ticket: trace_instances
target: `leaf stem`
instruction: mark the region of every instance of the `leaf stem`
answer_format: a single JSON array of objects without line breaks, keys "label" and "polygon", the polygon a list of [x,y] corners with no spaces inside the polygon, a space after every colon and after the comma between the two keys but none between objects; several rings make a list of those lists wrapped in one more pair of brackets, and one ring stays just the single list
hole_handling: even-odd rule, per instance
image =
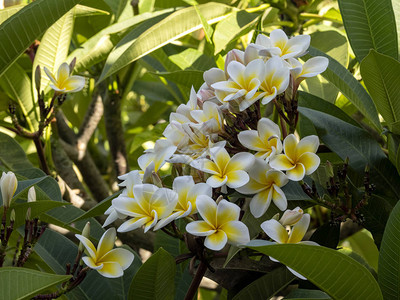
[{"label": "leaf stem", "polygon": [[184,300],[193,300],[195,294],[207,269],[207,264],[201,260],[194,278],[193,279],[191,284],[185,296]]}]

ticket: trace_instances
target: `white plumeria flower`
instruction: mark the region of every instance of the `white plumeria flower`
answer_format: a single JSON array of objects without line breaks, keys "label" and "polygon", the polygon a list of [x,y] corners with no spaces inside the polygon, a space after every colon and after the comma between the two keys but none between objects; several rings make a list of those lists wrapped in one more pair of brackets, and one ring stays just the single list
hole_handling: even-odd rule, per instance
[{"label": "white plumeria flower", "polygon": [[299,84],[303,79],[313,77],[324,72],[328,68],[329,60],[325,57],[321,56],[317,56],[307,60],[303,65],[297,60],[293,58],[289,59],[288,58],[288,62],[291,67],[290,71],[294,79]]},{"label": "white plumeria flower", "polygon": [[198,159],[191,162],[191,166],[204,172],[212,174],[205,182],[214,188],[222,187],[226,185],[231,188],[237,188],[242,186],[249,181],[249,175],[244,171],[248,169],[254,164],[254,157],[252,154],[244,152],[238,153],[231,158],[225,148],[214,148],[210,150],[210,155],[212,160],[204,158]]},{"label": "white plumeria flower", "polygon": [[189,137],[188,136],[185,132],[182,127],[182,123],[180,123],[176,121],[170,121],[170,122],[165,129],[163,133],[163,134],[167,139],[169,141],[179,149],[180,149],[187,145],[189,141]]},{"label": "white plumeria flower", "polygon": [[243,194],[255,194],[250,203],[250,210],[254,217],[258,218],[262,216],[268,209],[272,200],[277,207],[282,211],[287,208],[287,200],[285,195],[281,188],[288,183],[288,179],[283,172],[273,169],[262,159],[256,158],[254,165],[249,171],[250,179],[248,183],[241,187],[236,189],[239,192]]},{"label": "white plumeria flower", "polygon": [[266,94],[258,91],[262,81],[265,76],[265,65],[261,59],[259,60],[255,60],[251,62],[246,66],[236,61],[231,61],[227,67],[227,71],[230,77],[227,81],[217,82],[211,86],[215,89],[215,93],[218,99],[223,103],[234,100],[238,100],[240,112],[246,109],[259,99],[263,97]]},{"label": "white plumeria flower", "polygon": [[127,269],[130,266],[134,259],[134,255],[128,250],[120,248],[113,249],[116,237],[116,233],[115,228],[110,228],[104,233],[99,242],[97,249],[96,249],[91,241],[82,235],[77,234],[75,235],[80,241],[86,249],[86,253],[90,256],[81,257],[86,265],[92,269],[97,270],[102,276],[110,278],[115,278],[123,276],[123,271]]},{"label": "white plumeria flower", "polygon": [[127,216],[121,213],[119,213],[112,205],[103,213],[108,216],[104,222],[103,226],[101,227],[106,227],[118,219],[123,219],[127,217]]},{"label": "white plumeria flower", "polygon": [[310,35],[300,35],[293,37],[289,39],[283,30],[279,29],[275,29],[270,33],[270,37],[260,34],[257,36],[255,44],[250,44],[249,47],[253,47],[257,49],[260,56],[269,57],[278,56],[284,59],[299,57],[305,54],[310,44]]},{"label": "white plumeria flower", "polygon": [[153,162],[154,163],[154,167],[153,171],[157,172],[165,163],[175,152],[177,147],[168,140],[166,139],[160,139],[156,141],[153,149],[149,149],[145,151],[145,154],[141,155],[138,159],[138,163],[141,169],[144,170]]},{"label": "white plumeria flower", "polygon": [[282,224],[282,226],[292,226],[298,222],[299,221],[300,221],[304,213],[302,209],[299,207],[294,208],[296,209],[290,210],[291,209],[286,210],[279,221],[280,224]]},{"label": "white plumeria flower", "polygon": [[287,88],[289,84],[290,80],[290,71],[286,64],[281,58],[277,57],[271,57],[265,64],[267,70],[260,86],[260,90],[264,91],[262,102],[263,106],[267,104],[271,101],[278,95],[284,92]]},{"label": "white plumeria flower", "polygon": [[179,123],[195,122],[191,115],[191,111],[199,109],[197,101],[198,101],[196,93],[192,85],[189,101],[188,100],[187,104],[183,104],[179,105],[176,111],[176,113],[171,113],[170,116],[170,122],[175,121]]},{"label": "white plumeria flower", "polygon": [[51,81],[50,87],[57,92],[62,93],[77,92],[83,89],[85,85],[85,77],[75,75],[71,76],[70,68],[68,64],[64,62],[60,66],[58,70],[57,76],[55,76],[44,66],[44,71]]},{"label": "white plumeria flower", "polygon": [[[274,219],[269,220],[262,223],[261,227],[266,234],[272,239],[279,244],[291,244],[302,243],[312,245],[318,245],[317,243],[310,241],[301,241],[306,233],[308,229],[310,221],[310,214],[303,214],[300,220],[293,225],[289,234],[286,229],[281,223]],[[306,278],[292,269],[287,267],[289,271],[299,278],[305,280]],[[271,257],[270,259],[276,262],[280,262],[279,261]]]},{"label": "white plumeria flower", "polygon": [[179,176],[174,179],[173,185],[173,189],[178,195],[178,201],[173,213],[176,219],[181,218],[197,213],[196,200],[200,195],[212,196],[212,187],[205,183],[199,183],[195,184],[192,176]]},{"label": "white plumeria flower", "polygon": [[223,117],[218,105],[212,102],[208,101],[203,104],[203,108],[200,110],[195,110],[191,111],[191,115],[194,120],[199,124],[201,124],[201,127],[199,129],[203,130],[203,132],[208,133],[217,133],[223,131]]},{"label": "white plumeria flower", "polygon": [[142,184],[140,185],[135,185],[132,191],[134,198],[120,196],[112,201],[113,206],[118,212],[133,218],[126,221],[118,228],[118,232],[125,232],[134,230],[144,225],[144,233],[154,227],[154,230],[159,229],[166,225],[174,219],[168,218],[171,214],[176,206],[178,199],[177,193],[167,188],[159,188],[151,184]]},{"label": "white plumeria flower", "polygon": [[243,131],[238,134],[238,138],[241,144],[247,148],[258,152],[254,156],[264,159],[268,162],[270,157],[276,154],[280,154],[282,150],[281,134],[279,126],[269,119],[265,118],[261,118],[257,124],[257,130],[249,130]]},{"label": "white plumeria flower", "polygon": [[297,137],[293,134],[289,134],[285,139],[283,143],[284,153],[286,154],[280,154],[275,156],[270,159],[270,166],[278,170],[286,171],[286,174],[290,180],[299,181],[303,179],[305,175],[310,175],[317,169],[320,163],[320,158],[315,154],[319,146],[319,140],[317,136],[313,135],[305,137],[299,141]]},{"label": "white plumeria flower", "polygon": [[219,251],[228,243],[237,246],[246,244],[250,241],[249,232],[247,227],[243,222],[239,221],[240,207],[223,199],[217,204],[211,197],[204,195],[200,195],[196,200],[198,212],[205,221],[197,221],[187,224],[186,231],[191,234],[197,236],[206,236],[204,244],[207,248],[215,251]]},{"label": "white plumeria flower", "polygon": [[17,178],[13,172],[9,171],[8,173],[3,172],[0,181],[0,187],[2,196],[3,206],[8,207],[9,207],[14,194],[17,188],[18,184]]}]

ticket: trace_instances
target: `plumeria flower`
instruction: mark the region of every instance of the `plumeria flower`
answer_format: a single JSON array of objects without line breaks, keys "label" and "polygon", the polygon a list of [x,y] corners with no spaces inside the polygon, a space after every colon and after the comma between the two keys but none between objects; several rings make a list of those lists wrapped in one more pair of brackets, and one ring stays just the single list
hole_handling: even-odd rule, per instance
[{"label": "plumeria flower", "polygon": [[243,131],[238,134],[238,138],[241,144],[247,148],[258,152],[254,156],[264,159],[268,162],[270,157],[276,154],[280,154],[282,150],[281,134],[279,126],[272,121],[266,118],[261,118],[257,124],[257,130],[247,130]]},{"label": "plumeria flower", "polygon": [[205,183],[199,183],[195,184],[192,176],[179,176],[174,179],[173,184],[173,189],[178,195],[178,201],[176,206],[174,210],[174,215],[176,219],[181,218],[197,213],[196,200],[200,195],[212,196],[212,187]]},{"label": "plumeria flower", "polygon": [[227,71],[230,77],[228,81],[223,81],[215,83],[211,86],[215,89],[215,93],[218,99],[223,103],[234,100],[238,100],[240,112],[246,109],[259,99],[263,97],[265,93],[258,91],[262,80],[265,76],[265,66],[262,60],[255,60],[251,62],[246,66],[236,61],[231,61],[227,67]]},{"label": "plumeria flower", "polygon": [[44,66],[44,71],[51,81],[50,86],[52,89],[59,93],[77,92],[83,89],[85,85],[85,78],[81,76],[74,75],[72,76],[70,75],[71,71],[69,65],[65,62],[60,65],[58,72],[56,77]]},{"label": "plumeria flower", "polygon": [[188,144],[189,140],[188,136],[185,132],[182,127],[182,123],[180,123],[176,121],[170,121],[170,122],[165,129],[163,133],[163,134],[170,143],[176,146],[178,150],[184,147]]},{"label": "plumeria flower", "polygon": [[285,195],[281,188],[288,183],[288,179],[283,172],[272,169],[262,158],[256,158],[254,165],[249,171],[250,179],[248,183],[243,186],[236,189],[239,192],[243,194],[255,194],[250,203],[250,210],[254,217],[259,218],[266,212],[269,207],[272,200],[277,207],[282,211],[287,208],[287,200]]},{"label": "plumeria flower", "polygon": [[85,248],[86,252],[89,256],[82,257],[82,259],[86,265],[92,269],[97,270],[102,276],[110,278],[115,278],[123,276],[123,271],[127,269],[130,266],[134,259],[134,255],[128,250],[119,248],[113,249],[116,237],[116,232],[115,228],[110,228],[104,233],[99,242],[97,249],[94,246],[90,240],[82,235],[76,234],[75,236],[78,238]]},{"label": "plumeria flower", "polygon": [[325,57],[321,56],[318,56],[308,59],[303,65],[297,60],[292,58],[287,60],[291,67],[290,71],[293,77],[298,85],[303,79],[313,77],[324,72],[328,68],[329,60]]},{"label": "plumeria flower", "polygon": [[17,178],[13,172],[10,171],[6,173],[2,171],[2,175],[0,179],[0,186],[3,204],[5,207],[9,207],[14,194],[17,188],[18,184]]},{"label": "plumeria flower", "polygon": [[200,110],[195,110],[191,111],[191,115],[194,120],[199,124],[201,124],[200,130],[201,129],[206,133],[217,133],[223,131],[223,117],[218,105],[212,102],[208,101],[203,104],[203,108]]},{"label": "plumeria flower", "polygon": [[[266,234],[272,239],[279,244],[291,244],[302,243],[312,245],[318,245],[317,243],[310,241],[301,241],[306,233],[309,226],[310,220],[310,214],[303,214],[300,220],[295,223],[291,228],[289,232],[286,229],[281,223],[274,219],[269,220],[262,223],[261,227]],[[292,269],[287,267],[294,275],[301,279],[306,280],[306,278]],[[270,259],[276,262],[280,262],[271,257]]]},{"label": "plumeria flower", "polygon": [[212,174],[206,181],[212,188],[222,187],[226,185],[231,188],[237,188],[242,186],[249,181],[249,175],[244,171],[248,169],[254,164],[254,157],[252,154],[244,152],[238,153],[231,158],[225,148],[214,148],[210,150],[211,160],[206,158],[198,159],[191,162],[191,166],[204,172]]},{"label": "plumeria flower", "polygon": [[174,112],[170,114],[170,122],[175,121],[179,123],[195,122],[191,115],[191,111],[199,109],[197,95],[193,87],[191,89],[189,101],[188,100],[187,104],[183,104],[179,105],[175,113]]},{"label": "plumeria flower", "polygon": [[277,57],[272,57],[265,63],[266,67],[266,72],[262,82],[260,86],[261,90],[264,92],[262,102],[263,106],[267,104],[271,101],[278,95],[284,92],[287,88],[289,84],[290,80],[290,71],[286,64],[281,58]]},{"label": "plumeria flower", "polygon": [[133,198],[120,196],[112,201],[112,206],[119,212],[132,218],[126,221],[118,228],[118,232],[125,232],[137,229],[142,226],[144,226],[144,232],[146,232],[152,228],[155,230],[159,229],[166,225],[174,219],[168,218],[171,214],[176,206],[178,199],[178,194],[170,189],[164,188],[159,188],[151,184],[140,184],[133,187],[132,193],[134,197]]},{"label": "plumeria flower", "polygon": [[313,135],[305,137],[299,141],[297,137],[293,134],[289,134],[285,139],[283,143],[284,153],[286,154],[280,154],[275,156],[270,159],[270,166],[276,169],[286,171],[286,174],[290,180],[299,181],[303,179],[305,175],[310,175],[317,169],[320,163],[320,158],[315,154],[319,146],[319,140],[317,136]]},{"label": "plumeria flower", "polygon": [[141,169],[144,170],[153,162],[154,164],[154,171],[157,172],[165,163],[176,151],[177,147],[168,140],[166,139],[160,139],[156,141],[153,149],[147,149],[143,155],[138,158],[138,163]]},{"label": "plumeria flower", "polygon": [[310,35],[300,35],[293,37],[289,39],[283,30],[279,29],[275,29],[270,33],[270,37],[260,34],[257,36],[255,44],[250,44],[249,47],[253,47],[257,49],[260,56],[263,56],[268,58],[274,56],[278,56],[284,59],[299,57],[305,54],[310,44]]},{"label": "plumeria flower", "polygon": [[198,212],[205,221],[195,221],[187,224],[186,231],[191,234],[197,236],[206,236],[204,244],[207,248],[216,251],[220,250],[228,243],[237,246],[246,244],[250,241],[249,232],[245,224],[239,220],[240,211],[240,207],[223,199],[217,204],[211,197],[204,195],[199,195],[196,201]]}]

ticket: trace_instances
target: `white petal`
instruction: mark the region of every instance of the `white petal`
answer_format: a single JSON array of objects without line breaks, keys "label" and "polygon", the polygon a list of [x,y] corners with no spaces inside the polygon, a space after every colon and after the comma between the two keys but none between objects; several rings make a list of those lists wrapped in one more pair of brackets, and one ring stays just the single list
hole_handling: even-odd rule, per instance
[{"label": "white petal", "polygon": [[97,249],[97,257],[100,258],[113,249],[116,237],[116,232],[115,228],[111,227],[113,228],[109,228],[102,236],[99,242]]},{"label": "white petal", "polygon": [[230,160],[226,166],[225,173],[238,170],[247,170],[251,168],[253,166],[255,159],[254,155],[251,154],[246,152],[242,152],[235,154]]},{"label": "white petal", "polygon": [[326,57],[318,56],[307,60],[303,66],[301,74],[300,73],[298,77],[305,78],[313,77],[319,74],[324,72],[327,68],[329,63],[329,61]]},{"label": "white petal", "polygon": [[103,264],[101,263],[97,265],[91,257],[85,256],[83,257],[82,258],[83,262],[89,267],[92,269],[96,269],[97,270],[102,268],[103,266]]},{"label": "white petal", "polygon": [[247,227],[243,222],[237,221],[230,221],[232,222],[225,223],[221,228],[225,233],[226,234],[228,239],[228,243],[235,245],[235,246],[247,244],[250,240],[249,231]]},{"label": "white petal", "polygon": [[228,240],[227,237],[227,236],[224,231],[220,230],[206,237],[204,245],[208,248],[212,250],[217,251],[221,250],[226,244]]},{"label": "white petal", "polygon": [[119,248],[117,248],[110,251],[101,258],[102,263],[103,262],[115,262],[119,264],[122,268],[124,270],[128,268],[132,263],[134,259],[134,254],[129,251],[125,249]]},{"label": "white petal", "polygon": [[224,199],[219,202],[219,203],[217,207],[217,211],[216,215],[217,219],[217,225],[220,226],[228,222],[235,221],[239,220],[240,212],[240,208],[239,206]]},{"label": "white petal", "polygon": [[263,151],[265,147],[264,146],[258,135],[258,132],[254,130],[247,130],[240,132],[238,135],[238,139],[241,144],[247,148],[251,150],[258,151]]},{"label": "white petal", "polygon": [[284,193],[277,185],[273,184],[273,189],[272,198],[275,205],[282,211],[286,210],[287,208],[287,201],[286,197]]},{"label": "white petal", "polygon": [[232,171],[226,174],[227,178],[226,185],[230,187],[231,188],[238,188],[243,186],[247,183],[249,182],[249,176],[246,172],[241,170],[236,170],[238,171]]},{"label": "white petal", "polygon": [[304,153],[307,152],[316,153],[318,149],[319,145],[319,139],[318,137],[314,135],[310,135],[303,138],[298,143],[296,147],[296,157],[298,157]]},{"label": "white petal", "polygon": [[310,215],[308,214],[304,214],[300,220],[292,227],[292,230],[288,240],[287,243],[298,243],[302,240],[308,229],[310,221]]},{"label": "white petal", "polygon": [[210,197],[205,195],[201,195],[197,197],[196,202],[196,206],[198,211],[201,216],[207,223],[211,225],[215,225],[216,221],[217,209],[217,205],[215,201]]},{"label": "white petal", "polygon": [[107,263],[103,263],[103,267],[102,268],[97,270],[102,276],[109,278],[117,278],[123,276],[123,270],[121,266],[118,263],[114,262],[109,262]]},{"label": "white petal", "polygon": [[215,83],[220,81],[224,81],[226,80],[224,71],[220,69],[216,68],[212,68],[209,70],[204,72],[203,75],[204,81],[208,84],[206,85],[210,86]]},{"label": "white petal", "polygon": [[87,251],[90,257],[95,258],[96,258],[96,249],[91,241],[85,237],[81,235],[77,234],[75,235],[83,245]]},{"label": "white petal", "polygon": [[141,218],[133,218],[126,221],[122,224],[121,224],[117,230],[119,232],[126,232],[134,230],[141,227],[142,226],[147,223],[150,219],[149,217],[145,217]]},{"label": "white petal", "polygon": [[250,211],[255,218],[258,218],[262,216],[268,209],[270,205],[272,197],[272,189],[270,188],[262,191],[256,194],[252,199],[249,206],[250,206]]},{"label": "white petal", "polygon": [[307,280],[307,278],[302,275],[294,270],[288,267],[286,268],[294,275],[300,279],[305,280]]},{"label": "white petal", "polygon": [[186,225],[186,231],[191,234],[197,236],[208,236],[216,232],[217,231],[206,222],[204,221],[195,221]]},{"label": "white petal", "polygon": [[261,224],[261,227],[268,236],[275,241],[279,243],[286,243],[288,239],[288,234],[286,230],[277,220],[273,219],[266,221]]},{"label": "white petal", "polygon": [[242,64],[236,61],[229,62],[227,70],[229,75],[232,80],[240,85],[244,84],[243,83],[243,77],[245,69],[245,66]]}]

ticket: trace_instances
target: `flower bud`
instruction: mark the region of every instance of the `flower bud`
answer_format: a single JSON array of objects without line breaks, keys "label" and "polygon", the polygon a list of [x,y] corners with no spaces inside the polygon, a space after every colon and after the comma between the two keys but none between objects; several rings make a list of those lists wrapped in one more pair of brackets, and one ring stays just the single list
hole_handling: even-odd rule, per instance
[{"label": "flower bud", "polygon": [[3,201],[3,205],[6,207],[10,207],[11,200],[17,188],[18,183],[15,175],[12,171],[7,173],[3,172],[0,181],[0,187]]},{"label": "flower bud", "polygon": [[334,172],[332,164],[328,161],[326,163],[326,172],[327,176],[331,178],[332,177],[334,177]]},{"label": "flower bud", "polygon": [[287,225],[291,226],[295,224],[301,219],[303,215],[303,210],[299,207],[294,208],[296,209],[290,210],[286,210],[282,216],[279,222],[284,226],[288,226]]},{"label": "flower bud", "polygon": [[32,220],[31,219],[31,207],[28,207],[26,214],[25,220],[28,221]]},{"label": "flower bud", "polygon": [[29,189],[28,194],[28,202],[35,202],[36,200],[36,195],[35,188],[33,186]]},{"label": "flower bud", "polygon": [[10,222],[15,222],[15,211],[13,208],[10,215]]},{"label": "flower bud", "polygon": [[[82,236],[83,236],[89,239],[90,235],[90,222],[87,222],[85,226],[82,231]],[[79,247],[78,249],[81,253],[84,249],[84,246],[81,241],[79,244]]]}]

